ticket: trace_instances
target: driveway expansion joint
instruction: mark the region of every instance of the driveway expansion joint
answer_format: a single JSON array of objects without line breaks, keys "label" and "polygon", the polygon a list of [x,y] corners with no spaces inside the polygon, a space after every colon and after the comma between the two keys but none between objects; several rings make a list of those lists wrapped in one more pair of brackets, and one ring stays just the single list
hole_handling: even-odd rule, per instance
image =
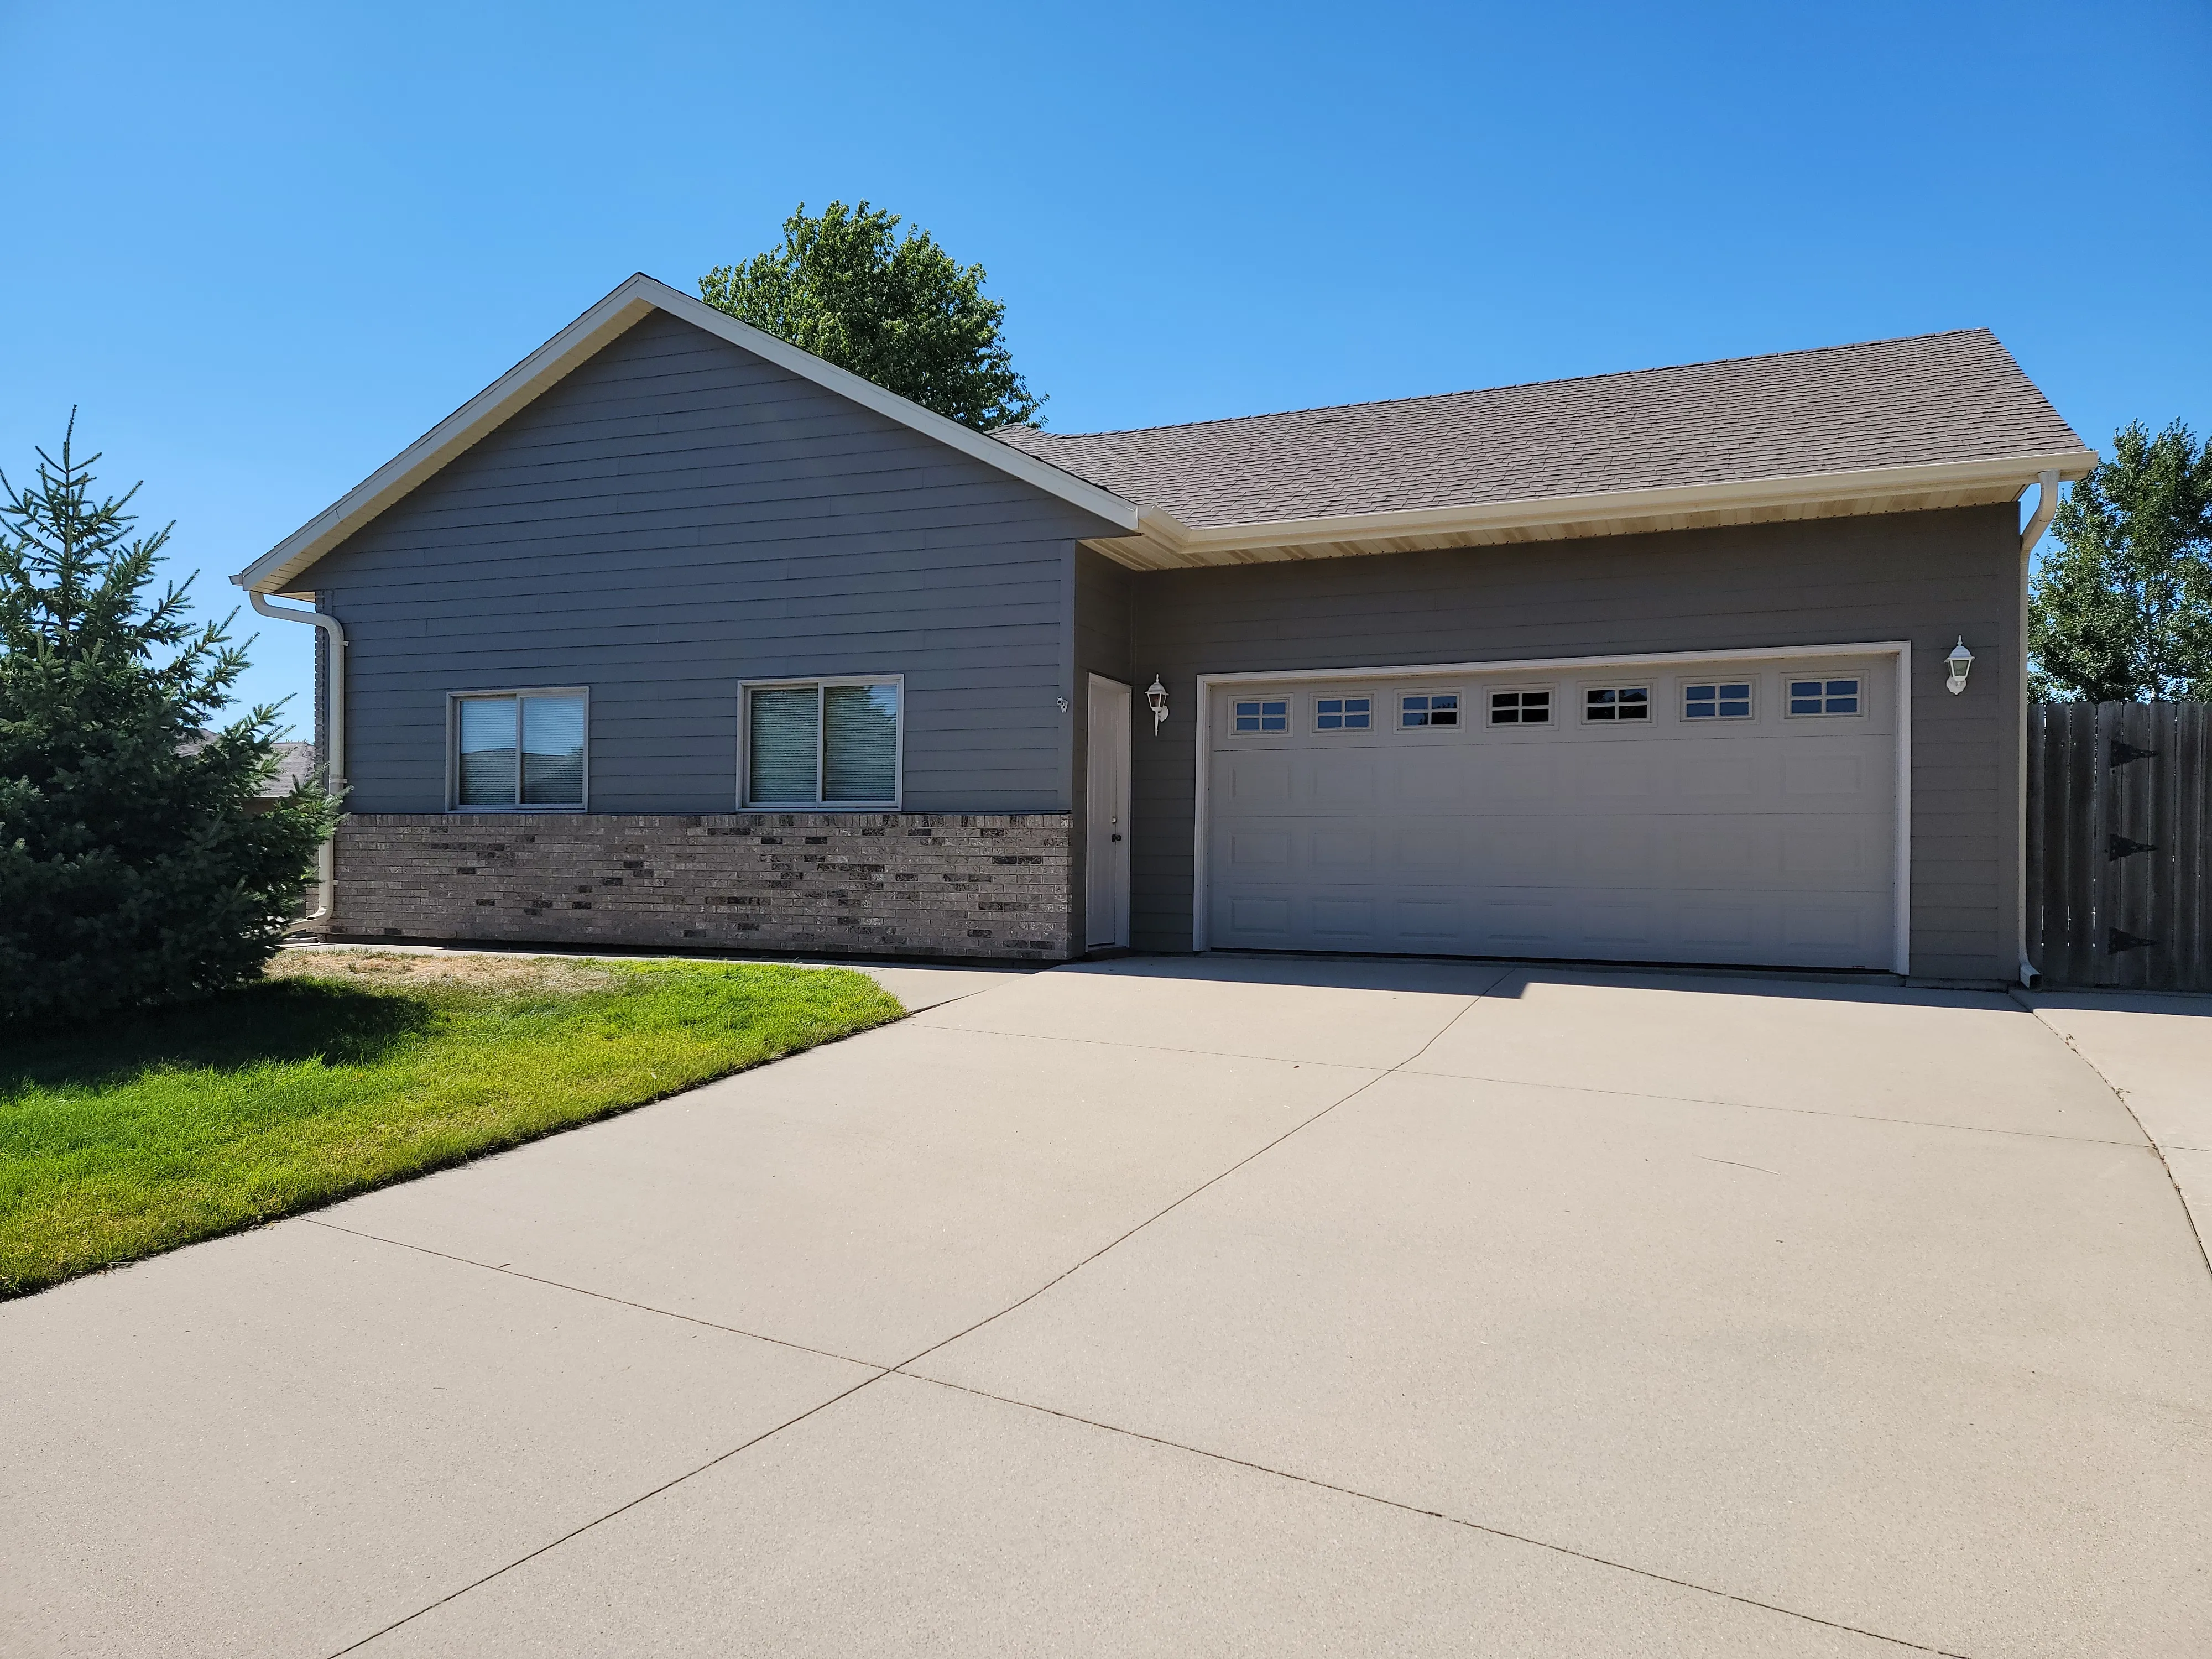
[{"label": "driveway expansion joint", "polygon": [[889,1373],[1179,1452],[1230,1465],[1562,1555],[1618,1571],[1944,1659],[1972,1659],[1970,1656],[1893,1636],[1674,1576],[1462,1516],[1239,1457],[901,1368]]},{"label": "driveway expansion joint", "polygon": [[2008,987],[2007,994],[2080,1060],[2125,1110],[2158,1161],[2176,1200],[2208,1278],[2212,1279],[2212,1249],[2209,1249],[2192,1209],[2160,1140],[2150,1133],[2128,1097],[2128,1091],[2113,1082],[2069,1036],[2043,1018],[2042,1012]]},{"label": "driveway expansion joint", "polygon": [[884,1373],[895,1367],[741,1328],[516,1270],[508,1264],[491,1264],[405,1241],[370,1233],[308,1215],[296,1219],[368,1242],[410,1251],[502,1276],[624,1307],[650,1315],[739,1336]]},{"label": "driveway expansion joint", "polygon": [[363,1649],[385,1636],[690,1480],[853,1395],[892,1373],[880,1369],[850,1387],[611,1510],[583,1523],[331,1654],[327,1659],[338,1659]]},{"label": "driveway expansion joint", "polygon": [[[1344,1066],[1344,1070],[1368,1070],[1373,1073],[1358,1085],[1212,1176],[1026,1295],[962,1330],[943,1339],[891,1368],[897,1371],[1032,1302],[1073,1275],[1219,1182],[1236,1173],[1421,1056],[1465,1017],[1502,979],[1480,993],[1462,994],[1464,1003],[1413,1055],[1385,1069]],[[1173,1052],[1215,1052],[1170,1050]]]},{"label": "driveway expansion joint", "polygon": [[1396,1068],[1408,1074],[1506,1086],[1674,1103],[1715,1106],[1747,1110],[1824,1117],[1880,1125],[1916,1127],[2137,1150],[2156,1150],[2148,1136],[2140,1141],[1838,1111],[1827,1109],[1609,1088],[1580,1084],[1558,1084],[1523,1079],[1421,1070],[1408,1064]]}]

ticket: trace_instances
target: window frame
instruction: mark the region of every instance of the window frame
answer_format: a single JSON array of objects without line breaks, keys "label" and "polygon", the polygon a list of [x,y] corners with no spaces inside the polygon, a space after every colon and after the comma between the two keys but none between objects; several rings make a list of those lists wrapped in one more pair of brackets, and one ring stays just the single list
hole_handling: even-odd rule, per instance
[{"label": "window frame", "polygon": [[[1254,696],[1231,696],[1226,700],[1227,736],[1232,739],[1247,741],[1289,738],[1297,735],[1295,709],[1299,699],[1296,693],[1285,692],[1279,695],[1267,694]],[[1251,717],[1263,720],[1270,717],[1264,713],[1265,704],[1279,702],[1283,707],[1284,728],[1277,732],[1262,730],[1245,732],[1237,730],[1238,703],[1249,702],[1259,706],[1262,712]]]},{"label": "window frame", "polygon": [[[1463,686],[1449,686],[1425,691],[1400,690],[1391,695],[1395,718],[1391,731],[1401,735],[1412,732],[1464,731],[1469,729],[1467,720],[1468,694]],[[1449,725],[1437,726],[1427,719],[1417,725],[1408,725],[1405,720],[1407,699],[1413,697],[1433,698],[1439,696],[1455,698],[1454,711],[1455,717]],[[1432,715],[1433,708],[1420,712]]]},{"label": "window frame", "polygon": [[[1650,681],[1583,684],[1577,687],[1581,694],[1581,724],[1615,727],[1631,726],[1649,728],[1656,725],[1656,700],[1652,694],[1656,688]],[[1593,715],[1590,697],[1593,693],[1609,692],[1616,694],[1638,690],[1644,694],[1643,713],[1633,718],[1623,718],[1619,711],[1626,705],[1618,702],[1599,706],[1611,708],[1614,711],[1608,718]]]},{"label": "window frame", "polygon": [[[1375,704],[1383,699],[1371,690],[1333,690],[1310,694],[1309,712],[1313,735],[1332,738],[1345,738],[1371,736],[1380,729]],[[1320,705],[1325,701],[1346,702],[1362,699],[1368,704],[1365,712],[1367,724],[1360,726],[1341,726],[1324,728],[1320,723],[1323,716]],[[1346,711],[1340,710],[1337,717],[1342,719],[1350,717]]]},{"label": "window frame", "polygon": [[[1674,712],[1678,724],[1695,726],[1699,717],[1692,717],[1687,711],[1689,694],[1693,686],[1711,685],[1715,690],[1715,714],[1710,717],[1717,725],[1732,721],[1758,722],[1760,719],[1764,675],[1754,673],[1740,681],[1720,678],[1680,678],[1676,680],[1677,695]],[[1720,690],[1725,686],[1740,684],[1748,686],[1748,711],[1740,715],[1719,713]]]},{"label": "window frame", "polygon": [[[1516,684],[1484,685],[1480,690],[1484,708],[1486,730],[1559,729],[1564,723],[1559,720],[1559,685],[1555,684]],[[1517,698],[1540,693],[1547,698],[1544,708],[1547,717],[1544,720],[1531,722],[1520,718],[1526,711],[1526,706],[1516,702],[1514,710],[1516,719],[1503,722],[1495,718],[1498,711],[1491,700],[1496,696],[1512,695]]]},{"label": "window frame", "polygon": [[[592,769],[590,687],[584,685],[543,685],[449,690],[446,693],[447,764],[446,798],[447,812],[467,814],[574,814],[589,812]],[[520,699],[529,696],[569,696],[580,697],[583,705],[582,800],[574,804],[525,803],[521,801],[521,763]],[[516,701],[517,802],[512,805],[464,805],[459,799],[460,779],[460,706],[464,702],[510,698]]]},{"label": "window frame", "polygon": [[[908,704],[904,676],[901,672],[848,675],[794,676],[743,680],[739,682],[736,788],[737,810],[743,811],[872,812],[903,811],[903,766]],[[826,802],[821,799],[826,767],[824,748],[827,729],[823,693],[835,686],[893,686],[897,700],[894,736],[894,793],[890,799],[863,802]],[[812,802],[754,802],[750,799],[750,701],[755,691],[808,689],[817,691],[816,791]]]},{"label": "window frame", "polygon": [[1818,680],[1822,688],[1820,700],[1824,706],[1820,711],[1796,712],[1790,707],[1795,699],[1791,688],[1793,678],[1785,673],[1783,677],[1781,701],[1783,715],[1785,720],[1812,720],[1864,719],[1869,716],[1869,677],[1863,673],[1834,676],[1832,681],[1849,679],[1854,684],[1853,699],[1858,707],[1849,712],[1831,712],[1825,706],[1832,694],[1826,689],[1832,678],[1823,674]]}]

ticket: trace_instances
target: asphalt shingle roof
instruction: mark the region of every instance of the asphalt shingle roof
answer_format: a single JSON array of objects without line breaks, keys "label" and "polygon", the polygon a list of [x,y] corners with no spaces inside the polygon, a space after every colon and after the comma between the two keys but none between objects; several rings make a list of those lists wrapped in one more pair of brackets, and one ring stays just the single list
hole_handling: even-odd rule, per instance
[{"label": "asphalt shingle roof", "polygon": [[1483,390],[1117,432],[1066,435],[1023,427],[1000,430],[999,440],[1135,502],[1164,508],[1197,528],[1847,471],[1898,465],[2005,459],[2087,448],[1987,329],[1974,330]]}]

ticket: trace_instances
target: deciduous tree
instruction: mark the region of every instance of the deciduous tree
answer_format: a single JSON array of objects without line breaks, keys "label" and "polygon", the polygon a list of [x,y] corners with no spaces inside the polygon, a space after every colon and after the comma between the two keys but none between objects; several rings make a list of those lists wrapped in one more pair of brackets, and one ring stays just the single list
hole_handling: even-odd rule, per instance
[{"label": "deciduous tree", "polygon": [[2052,519],[2053,548],[2042,557],[2031,584],[2030,665],[2035,695],[2043,699],[2103,702],[2203,699],[2212,696],[2212,441],[2199,446],[2185,426],[2177,421],[2154,436],[2138,422],[2116,434],[2112,455],[2074,487]]},{"label": "deciduous tree", "polygon": [[855,210],[834,200],[821,215],[809,216],[802,202],[785,223],[782,244],[742,264],[715,267],[700,280],[700,294],[710,305],[977,431],[1034,421],[1043,403],[1014,369],[1002,333],[1005,304],[982,294],[986,273],[981,264],[959,265],[926,231],[911,226],[902,238],[895,234],[901,218],[862,201]]}]

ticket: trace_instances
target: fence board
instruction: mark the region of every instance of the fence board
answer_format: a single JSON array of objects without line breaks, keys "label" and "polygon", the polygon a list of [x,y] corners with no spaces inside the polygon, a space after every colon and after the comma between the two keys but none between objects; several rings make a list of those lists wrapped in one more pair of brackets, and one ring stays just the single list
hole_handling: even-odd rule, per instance
[{"label": "fence board", "polygon": [[2030,952],[2040,972],[2051,984],[2212,990],[2212,704],[2040,704],[2031,710],[2027,866]]}]

